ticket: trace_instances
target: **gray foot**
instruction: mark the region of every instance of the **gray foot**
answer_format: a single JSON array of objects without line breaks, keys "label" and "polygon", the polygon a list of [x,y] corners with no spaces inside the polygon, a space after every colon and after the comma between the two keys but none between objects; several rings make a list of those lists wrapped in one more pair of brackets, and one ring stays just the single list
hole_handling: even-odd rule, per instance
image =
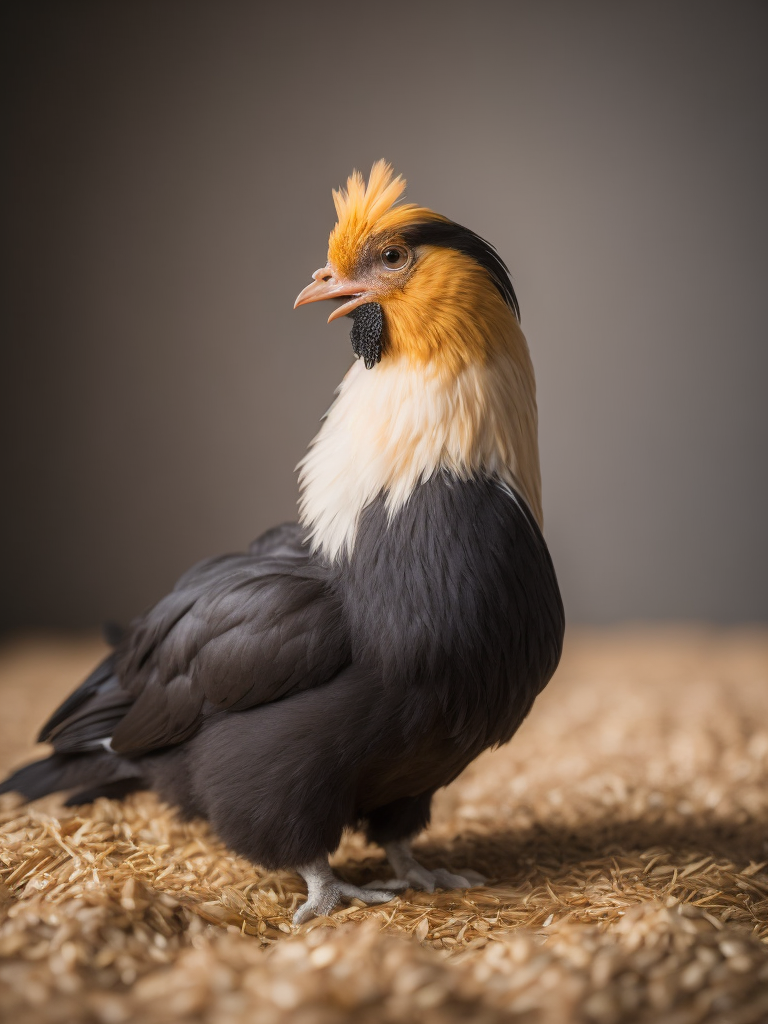
[{"label": "gray foot", "polygon": [[488,880],[476,871],[466,868],[462,874],[456,874],[442,868],[431,870],[418,863],[413,856],[407,841],[402,840],[386,844],[385,849],[390,863],[397,873],[397,877],[384,881],[376,881],[369,883],[370,887],[393,889],[399,889],[410,887],[432,892],[437,888],[446,889],[466,889],[483,884]]},{"label": "gray foot", "polygon": [[367,904],[387,903],[397,894],[392,890],[367,887],[361,888],[338,879],[331,870],[325,858],[314,863],[297,869],[307,882],[308,900],[296,910],[293,919],[294,925],[299,925],[315,916],[327,915],[343,900],[358,899]]}]

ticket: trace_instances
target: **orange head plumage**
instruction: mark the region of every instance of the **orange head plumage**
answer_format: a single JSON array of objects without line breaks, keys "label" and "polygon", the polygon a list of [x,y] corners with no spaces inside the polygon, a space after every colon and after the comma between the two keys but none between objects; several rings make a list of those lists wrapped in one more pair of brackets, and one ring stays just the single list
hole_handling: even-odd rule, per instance
[{"label": "orange head plumage", "polygon": [[328,319],[352,315],[352,347],[362,359],[351,367],[340,387],[338,395],[300,467],[301,517],[314,543],[332,557],[352,547],[360,514],[377,494],[384,494],[390,515],[403,505],[418,484],[442,470],[460,479],[482,474],[498,480],[523,496],[541,523],[541,500],[534,375],[508,270],[494,248],[473,232],[424,207],[400,202],[406,184],[384,160],[374,164],[367,185],[357,171],[334,196],[338,220],[330,235],[327,262],[296,300],[296,306],[326,298],[342,302]]},{"label": "orange head plumage", "polygon": [[507,268],[493,247],[474,233],[425,207],[400,201],[407,183],[382,159],[373,165],[367,184],[359,172],[352,172],[345,189],[332,192],[338,220],[330,235],[327,265],[314,273],[312,283],[297,297],[296,306],[322,299],[343,300],[328,320],[351,314],[355,320],[352,336],[353,346],[371,367],[382,358],[404,357],[413,362],[432,362],[454,373],[469,362],[487,358],[491,348],[516,334],[519,311]]}]

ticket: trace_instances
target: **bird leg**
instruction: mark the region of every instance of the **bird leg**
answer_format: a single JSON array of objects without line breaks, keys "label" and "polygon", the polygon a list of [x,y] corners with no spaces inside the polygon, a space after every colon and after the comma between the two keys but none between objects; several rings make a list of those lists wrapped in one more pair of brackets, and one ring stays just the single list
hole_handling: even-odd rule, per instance
[{"label": "bird leg", "polygon": [[309,864],[295,869],[306,880],[308,891],[308,900],[295,911],[293,923],[298,925],[314,916],[328,914],[343,900],[359,899],[368,904],[389,902],[395,895],[395,891],[358,887],[343,881],[335,875],[329,865],[327,857],[321,857]]},{"label": "bird leg", "polygon": [[455,874],[443,868],[428,869],[418,863],[412,854],[408,840],[398,840],[383,844],[388,859],[397,877],[386,881],[375,881],[368,884],[373,887],[398,888],[411,887],[432,892],[436,887],[444,889],[469,888],[482,884],[486,881],[485,877],[470,869],[465,869],[463,874]]}]

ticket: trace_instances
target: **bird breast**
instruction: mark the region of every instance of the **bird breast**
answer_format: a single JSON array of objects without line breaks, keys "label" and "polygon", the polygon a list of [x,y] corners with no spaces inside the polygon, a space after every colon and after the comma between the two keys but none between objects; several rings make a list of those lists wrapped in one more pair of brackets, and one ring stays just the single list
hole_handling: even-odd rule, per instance
[{"label": "bird breast", "polygon": [[431,365],[414,365],[406,359],[386,359],[370,371],[358,360],[343,379],[334,402],[300,466],[300,516],[314,547],[332,560],[353,550],[361,512],[378,496],[383,494],[389,518],[402,508],[418,485],[443,470],[464,481],[476,475],[494,478],[509,484],[524,496],[540,524],[541,512],[535,385],[524,339],[524,357],[501,348],[486,361],[470,363],[454,375]]}]

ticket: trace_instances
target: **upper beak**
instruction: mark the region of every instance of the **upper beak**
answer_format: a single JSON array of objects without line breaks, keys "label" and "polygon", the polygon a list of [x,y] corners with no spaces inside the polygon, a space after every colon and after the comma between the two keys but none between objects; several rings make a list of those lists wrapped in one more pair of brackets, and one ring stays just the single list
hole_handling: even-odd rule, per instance
[{"label": "upper beak", "polygon": [[371,296],[364,285],[357,282],[336,278],[330,268],[326,266],[314,272],[313,277],[314,281],[301,291],[294,304],[294,308],[312,302],[322,300],[349,297],[350,301],[344,303],[332,312],[328,318],[328,323],[347,314],[362,304],[370,300]]}]

